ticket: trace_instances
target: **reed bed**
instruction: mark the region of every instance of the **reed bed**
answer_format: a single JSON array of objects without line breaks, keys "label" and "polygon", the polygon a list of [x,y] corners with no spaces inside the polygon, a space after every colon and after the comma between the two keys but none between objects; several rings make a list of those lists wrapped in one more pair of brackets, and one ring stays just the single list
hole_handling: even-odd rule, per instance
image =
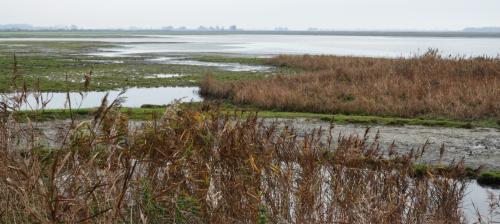
[{"label": "reed bed", "polygon": [[449,118],[466,120],[473,119],[500,118],[500,58],[487,58],[441,57],[437,50],[431,50],[420,56],[393,59],[333,56],[279,56],[268,60],[268,64],[300,70],[298,75],[278,75],[261,80],[234,82],[219,82],[208,76],[201,84],[201,93],[209,97],[229,100],[237,104],[249,104],[264,109],[272,109],[284,111],[293,111],[371,115],[405,117],[414,117]]},{"label": "reed bed", "polygon": [[168,108],[164,114],[153,121],[136,128],[130,128],[127,116],[110,107],[104,107],[94,120],[77,122],[61,132],[57,147],[49,149],[36,142],[37,135],[30,125],[18,125],[11,119],[2,120],[0,127],[0,221],[8,223],[114,223],[118,222],[145,223],[392,223],[459,223],[464,220],[460,207],[466,185],[463,166],[459,162],[445,172],[417,175],[411,163],[421,152],[404,155],[381,155],[376,138],[371,142],[367,136],[343,136],[338,142],[320,143],[320,137],[332,130],[317,130],[300,137],[290,126],[280,130],[275,124],[265,124],[254,117],[237,119],[213,110],[200,111],[179,107]]}]

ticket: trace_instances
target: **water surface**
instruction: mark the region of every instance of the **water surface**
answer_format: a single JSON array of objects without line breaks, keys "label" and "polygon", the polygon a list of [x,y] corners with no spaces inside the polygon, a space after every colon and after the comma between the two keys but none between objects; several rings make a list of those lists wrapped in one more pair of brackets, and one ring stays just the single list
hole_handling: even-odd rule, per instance
[{"label": "water surface", "polygon": [[[122,106],[127,107],[138,108],[145,104],[162,105],[170,104],[175,100],[179,100],[182,102],[198,102],[202,100],[198,93],[198,87],[161,87],[157,88],[129,88],[122,96],[125,100],[122,104]],[[76,92],[70,92],[71,106],[73,109],[78,108],[92,108],[99,107],[106,93],[109,93],[108,98],[109,103],[118,97],[121,91],[117,90],[102,92],[89,92],[81,94]],[[43,93],[42,98],[50,100],[44,109],[60,109],[69,108],[69,105],[66,93]],[[37,103],[32,94],[28,98],[28,104],[24,105],[22,109],[41,108],[40,104]]]},{"label": "water surface", "polygon": [[249,65],[238,63],[216,62],[207,62],[194,60],[190,60],[185,58],[179,57],[160,57],[158,58],[146,60],[155,63],[166,64],[181,65],[204,66],[209,67],[213,67],[217,68],[221,70],[236,72],[267,72],[272,70],[273,66],[253,65]]},{"label": "water surface", "polygon": [[236,35],[152,35],[148,37],[140,36],[130,36],[130,38],[0,38],[0,42],[17,41],[94,41],[115,43],[122,46],[118,49],[103,49],[104,52],[96,52],[95,55],[106,56],[118,56],[149,53],[217,53],[259,55],[294,54],[322,54],[345,55],[390,57],[409,56],[415,54],[421,54],[429,48],[439,48],[444,55],[486,56],[495,57],[500,54],[500,38],[438,37],[415,37],[407,36],[403,37],[391,36],[346,36],[324,35],[299,35],[240,34]]},{"label": "water surface", "polygon": [[[489,209],[490,209],[489,203],[491,193],[498,199],[500,196],[500,189],[496,188],[484,187],[480,185],[475,181],[471,181],[468,185],[464,199],[462,203],[463,211],[466,217],[468,222],[471,223],[477,218],[477,212],[479,212],[483,218],[490,217]],[[500,221],[500,213],[492,216],[492,220]]]}]

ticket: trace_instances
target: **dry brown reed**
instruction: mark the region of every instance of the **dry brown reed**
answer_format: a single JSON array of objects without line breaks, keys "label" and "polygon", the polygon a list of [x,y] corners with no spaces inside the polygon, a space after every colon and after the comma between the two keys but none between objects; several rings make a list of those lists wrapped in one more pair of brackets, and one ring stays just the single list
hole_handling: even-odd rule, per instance
[{"label": "dry brown reed", "polygon": [[436,50],[429,50],[425,55],[408,58],[399,58],[395,59],[329,56],[279,56],[269,60],[268,64],[302,70],[298,75],[279,75],[261,80],[234,82],[218,82],[207,76],[201,86],[201,93],[206,96],[228,99],[237,104],[250,104],[265,109],[275,109],[285,111],[296,111],[409,117],[423,116],[436,118],[441,117],[460,119],[500,118],[500,60],[496,58],[474,58],[452,57],[442,58]]},{"label": "dry brown reed", "polygon": [[24,141],[32,133],[26,126],[3,123],[0,127],[1,140],[0,165],[0,221],[21,223],[82,222],[96,223],[134,222],[153,223],[266,223],[391,223],[395,221],[405,223],[459,223],[462,219],[460,204],[464,192],[463,167],[459,164],[445,174],[435,176],[428,174],[414,179],[412,160],[419,154],[383,157],[375,142],[370,144],[365,137],[345,136],[335,143],[324,144],[319,141],[324,131],[318,130],[301,137],[291,128],[280,129],[274,124],[264,124],[255,117],[236,119],[215,111],[201,111],[172,107],[160,118],[145,124],[135,131],[130,131],[127,115],[112,109],[96,120],[80,122],[68,132],[67,141],[60,139],[59,148],[49,149],[30,141]]}]

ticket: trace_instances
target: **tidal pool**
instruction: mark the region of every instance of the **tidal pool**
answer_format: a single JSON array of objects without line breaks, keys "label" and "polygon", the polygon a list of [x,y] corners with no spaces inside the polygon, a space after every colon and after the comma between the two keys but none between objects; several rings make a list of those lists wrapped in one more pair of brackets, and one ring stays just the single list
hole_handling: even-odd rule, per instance
[{"label": "tidal pool", "polygon": [[146,79],[165,78],[175,78],[185,76],[182,74],[153,74],[151,75],[145,76]]},{"label": "tidal pool", "polygon": [[267,72],[272,70],[272,66],[252,65],[248,65],[237,63],[213,62],[207,62],[194,60],[190,60],[182,57],[160,57],[157,58],[146,60],[154,63],[167,64],[182,65],[203,66],[210,67],[214,67],[222,70],[236,72]]}]

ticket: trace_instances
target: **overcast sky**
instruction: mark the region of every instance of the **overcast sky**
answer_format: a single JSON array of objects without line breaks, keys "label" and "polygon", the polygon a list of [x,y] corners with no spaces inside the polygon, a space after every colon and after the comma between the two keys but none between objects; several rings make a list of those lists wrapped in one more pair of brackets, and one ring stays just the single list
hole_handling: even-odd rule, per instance
[{"label": "overcast sky", "polygon": [[327,29],[408,29],[431,30],[442,29],[453,30],[467,27],[500,26],[500,0],[346,0],[342,1],[338,0],[1,0],[0,7],[0,24],[25,23],[39,26],[66,25],[74,24],[86,28],[113,28],[117,27],[126,28],[131,26],[156,28],[169,25],[176,26],[185,26],[195,28],[200,25],[209,26],[228,26],[234,24],[247,29],[271,29],[278,26],[287,27],[291,29],[305,29],[312,27]]}]

